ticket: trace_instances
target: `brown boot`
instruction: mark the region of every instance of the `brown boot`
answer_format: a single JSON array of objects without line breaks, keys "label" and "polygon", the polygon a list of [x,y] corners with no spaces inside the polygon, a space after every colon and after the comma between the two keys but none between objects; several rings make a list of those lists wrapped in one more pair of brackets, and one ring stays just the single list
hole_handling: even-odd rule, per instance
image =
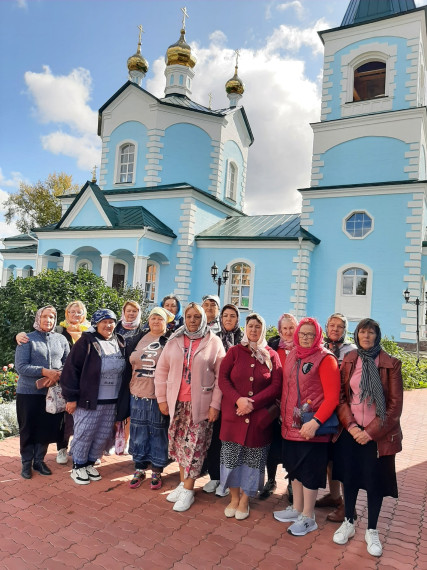
[{"label": "brown boot", "polygon": [[[345,507],[344,500],[341,505],[335,510],[327,515],[326,519],[332,522],[335,522],[340,523],[344,522],[345,516]],[[355,509],[354,514],[354,520],[358,519],[357,518],[357,513]]]},{"label": "brown boot", "polygon": [[333,499],[330,493],[329,493],[325,495],[325,496],[318,500],[316,500],[315,507],[318,508],[324,508],[329,507],[338,508],[343,504],[343,500],[341,496],[337,499]]}]

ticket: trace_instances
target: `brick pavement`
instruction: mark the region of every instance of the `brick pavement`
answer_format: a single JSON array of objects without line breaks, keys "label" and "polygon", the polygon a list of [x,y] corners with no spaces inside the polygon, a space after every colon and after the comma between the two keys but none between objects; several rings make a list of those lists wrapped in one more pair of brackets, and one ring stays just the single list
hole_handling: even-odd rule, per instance
[{"label": "brick pavement", "polygon": [[378,559],[367,554],[364,536],[366,525],[366,495],[362,491],[357,506],[359,517],[356,523],[356,536],[345,546],[334,545],[331,538],[338,525],[326,521],[327,509],[317,509],[315,515],[320,528],[304,537],[292,537],[285,532],[288,525],[274,521],[271,512],[287,504],[283,496],[285,482],[280,479],[277,492],[267,501],[252,500],[250,517],[243,522],[225,518],[223,511],[229,500],[202,493],[200,488],[207,480],[201,478],[197,483],[196,501],[188,512],[176,513],[165,499],[167,492],[178,484],[177,465],[172,463],[168,468],[161,491],[151,491],[147,482],[134,491],[127,486],[134,467],[129,456],[105,458],[100,469],[103,480],[80,488],[69,478],[70,466],[58,466],[55,461],[55,446],[50,446],[47,462],[54,472],[50,478],[35,473],[31,481],[21,479],[18,438],[10,438],[0,443],[0,569],[19,570],[69,568],[112,569],[188,570],[217,568],[235,570],[257,568],[263,570],[370,569],[427,570],[427,564],[427,389],[405,393],[403,417],[404,451],[396,456],[400,496],[398,500],[385,499],[379,522],[379,529],[384,548],[383,556]]}]

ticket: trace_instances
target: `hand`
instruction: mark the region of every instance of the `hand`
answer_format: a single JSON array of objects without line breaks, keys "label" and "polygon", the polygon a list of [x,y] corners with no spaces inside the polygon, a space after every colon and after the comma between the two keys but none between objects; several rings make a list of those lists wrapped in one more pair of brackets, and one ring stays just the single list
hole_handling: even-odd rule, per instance
[{"label": "hand", "polygon": [[299,433],[300,433],[301,437],[307,440],[309,440],[313,438],[316,434],[317,429],[319,428],[319,424],[313,419],[310,420],[310,421],[302,425],[302,426]]},{"label": "hand", "polygon": [[61,371],[59,370],[51,369],[47,369],[43,368],[42,371],[43,376],[53,381],[53,385],[59,381],[61,375]]},{"label": "hand", "polygon": [[15,339],[18,345],[25,344],[30,340],[25,332],[21,332],[16,335]]},{"label": "hand", "polygon": [[240,397],[236,402],[237,407],[236,414],[240,416],[242,416],[248,414],[252,412],[254,408],[253,405],[253,399],[244,397]]},{"label": "hand", "polygon": [[212,407],[209,407],[208,416],[208,422],[211,423],[215,422],[218,418],[219,416],[219,410],[216,409]]},{"label": "hand", "polygon": [[371,439],[365,430],[360,430],[359,428],[359,432],[353,436],[355,440],[355,441],[361,445],[366,445]]},{"label": "hand", "polygon": [[161,402],[163,403],[158,403],[159,409],[163,416],[164,415],[169,415],[169,410],[167,402]]},{"label": "hand", "polygon": [[67,402],[66,404],[66,408],[65,408],[67,413],[72,414],[75,412],[77,406],[77,402]]},{"label": "hand", "polygon": [[356,439],[356,435],[360,433],[361,431],[359,427],[357,426],[352,426],[348,431],[353,438]]}]

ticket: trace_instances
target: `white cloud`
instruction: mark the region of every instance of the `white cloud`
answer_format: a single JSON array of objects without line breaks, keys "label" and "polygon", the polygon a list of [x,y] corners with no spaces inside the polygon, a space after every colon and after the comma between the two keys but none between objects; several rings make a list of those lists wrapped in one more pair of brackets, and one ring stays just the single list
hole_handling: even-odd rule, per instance
[{"label": "white cloud", "polygon": [[23,175],[19,172],[11,172],[10,174],[10,178],[6,178],[3,173],[1,166],[0,169],[0,186],[4,186],[12,188],[19,188],[20,181],[24,181],[28,182],[28,181],[24,179]]},{"label": "white cloud", "polygon": [[18,8],[25,9],[29,8],[28,7],[28,5],[27,0],[16,0],[16,5],[17,3]]},{"label": "white cloud", "polygon": [[[16,227],[14,223],[10,224],[6,224],[4,220],[4,202],[9,198],[9,193],[6,191],[0,188],[0,239],[6,237],[19,234],[19,232]],[[4,182],[1,178],[2,174],[0,168],[0,184],[4,186]]]},{"label": "white cloud", "polygon": [[296,14],[298,18],[302,20],[304,16],[305,11],[303,6],[301,2],[299,0],[295,0],[293,1],[287,2],[280,4],[278,4],[276,8],[280,11],[284,11],[290,9],[294,9]]},{"label": "white cloud", "polygon": [[283,25],[279,26],[268,39],[266,48],[268,51],[275,52],[279,50],[288,50],[294,52],[298,51],[304,46],[311,48],[314,54],[319,55],[323,53],[323,47],[320,39],[318,36],[317,31],[327,29],[328,23],[322,18],[316,22],[312,28],[301,29],[301,28]]},{"label": "white cloud", "polygon": [[[319,51],[317,44],[312,38],[317,37],[314,29],[299,29],[302,39],[297,42],[289,28],[280,28],[267,39],[260,50],[242,49],[239,64],[239,75],[245,84],[245,93],[240,102],[245,108],[256,140],[249,151],[246,194],[247,213],[299,212],[301,200],[297,188],[308,186],[310,181],[312,145],[312,131],[309,123],[319,120],[320,110],[319,83],[309,80],[306,75],[304,61],[295,57],[295,50],[304,45],[310,46],[315,54]],[[212,43],[207,47],[195,46],[198,60],[195,69],[192,98],[207,107],[209,91],[213,94],[212,108],[223,108],[229,106],[224,87],[225,83],[234,73],[234,50]],[[147,89],[158,97],[164,96],[164,61],[159,57],[152,65],[153,77],[147,81]],[[329,26],[326,22],[321,22],[324,29]]]},{"label": "white cloud", "polygon": [[92,171],[94,165],[100,166],[100,150],[101,146],[99,137],[95,134],[85,134],[79,137],[68,134],[61,131],[57,131],[41,137],[42,145],[44,149],[49,151],[56,155],[61,154],[76,159],[78,168],[82,170]]}]

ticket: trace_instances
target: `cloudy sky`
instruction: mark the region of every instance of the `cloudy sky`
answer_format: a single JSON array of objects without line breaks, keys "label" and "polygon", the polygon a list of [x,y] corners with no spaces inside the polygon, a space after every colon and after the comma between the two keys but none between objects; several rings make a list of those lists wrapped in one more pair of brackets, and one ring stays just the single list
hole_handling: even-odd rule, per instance
[{"label": "cloudy sky", "polygon": [[[31,183],[46,179],[50,173],[63,171],[73,175],[73,180],[81,186],[90,178],[93,166],[100,163],[100,140],[96,134],[98,109],[127,81],[126,59],[136,51],[139,23],[144,29],[142,53],[151,65],[142,87],[162,98],[164,89],[164,55],[167,47],[178,40],[182,14],[180,8],[186,5],[189,16],[186,24],[187,38],[197,56],[196,75],[193,85],[193,99],[207,106],[211,92],[213,109],[229,106],[223,85],[234,73],[234,49],[240,49],[239,72],[246,89],[241,103],[245,107],[255,138],[249,154],[246,199],[246,213],[290,213],[300,210],[300,198],[297,188],[309,186],[311,162],[312,130],[308,123],[320,120],[320,88],[323,58],[322,47],[317,31],[340,25],[349,0],[205,0],[0,0],[0,69],[2,80],[0,92],[0,202],[18,189],[20,180]],[[0,238],[17,233],[16,227],[5,225],[0,204]],[[417,0],[417,6],[426,4],[427,0]]]}]

